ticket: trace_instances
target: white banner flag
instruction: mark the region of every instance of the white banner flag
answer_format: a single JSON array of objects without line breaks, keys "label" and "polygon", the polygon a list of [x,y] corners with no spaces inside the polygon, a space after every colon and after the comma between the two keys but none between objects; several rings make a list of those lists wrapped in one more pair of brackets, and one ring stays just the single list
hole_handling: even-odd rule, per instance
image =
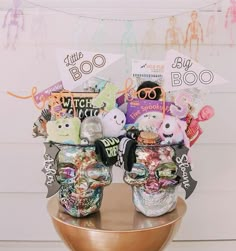
[{"label": "white banner flag", "polygon": [[167,91],[177,91],[182,89],[191,88],[195,87],[200,89],[205,87],[209,87],[221,84],[229,83],[225,79],[206,68],[192,59],[174,50],[169,50],[166,55],[164,71],[164,89]]},{"label": "white banner flag", "polygon": [[112,54],[96,52],[84,51],[79,50],[75,49],[57,49],[57,60],[64,88],[68,90],[72,90],[78,87],[87,80],[101,71],[107,68],[107,67],[123,57],[123,55],[117,54]]}]

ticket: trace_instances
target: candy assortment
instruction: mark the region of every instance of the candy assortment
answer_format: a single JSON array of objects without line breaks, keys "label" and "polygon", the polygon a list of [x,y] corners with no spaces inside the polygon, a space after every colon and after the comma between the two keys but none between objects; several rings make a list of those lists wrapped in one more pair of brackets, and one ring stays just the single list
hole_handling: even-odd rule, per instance
[{"label": "candy assortment", "polygon": [[66,212],[75,217],[81,217],[86,216],[99,210],[102,201],[103,191],[103,187],[110,184],[112,179],[109,167],[106,166],[97,160],[95,152],[95,148],[92,146],[58,145],[60,151],[58,155],[58,162],[57,179],[61,186],[59,193],[59,199],[60,203]]},{"label": "candy assortment", "polygon": [[[199,109],[197,117],[194,101],[200,95],[198,90],[165,93],[164,88],[158,83],[150,81],[144,81],[128,96],[121,98],[118,93],[119,88],[108,81],[98,93],[95,89],[88,93],[80,92],[75,93],[64,90],[52,94],[47,99],[46,106],[34,124],[33,131],[33,137],[40,136],[44,138],[46,147],[44,171],[47,177],[46,184],[49,190],[48,197],[58,192],[60,204],[64,211],[75,217],[82,217],[98,211],[102,202],[103,188],[112,182],[111,167],[124,169],[124,182],[132,188],[133,200],[136,210],[150,217],[160,216],[175,209],[177,195],[176,189],[179,185],[185,189],[187,199],[195,189],[197,183],[191,176],[191,163],[189,153],[189,149],[197,140],[202,133],[199,123],[208,120],[215,114],[212,106],[205,106]],[[121,109],[120,100],[124,101],[126,108]]]}]

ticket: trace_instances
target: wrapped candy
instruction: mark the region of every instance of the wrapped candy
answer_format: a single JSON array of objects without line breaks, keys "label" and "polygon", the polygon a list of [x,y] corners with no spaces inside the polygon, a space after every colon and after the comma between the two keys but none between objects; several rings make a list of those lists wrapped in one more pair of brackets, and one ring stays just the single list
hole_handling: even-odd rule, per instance
[{"label": "wrapped candy", "polygon": [[104,186],[108,185],[112,182],[112,177],[109,168],[98,161],[95,152],[95,147],[93,146],[68,145],[56,144],[60,150],[57,157],[58,165],[58,172],[57,179],[61,186],[59,193],[59,200],[61,205],[65,212],[75,217],[83,217],[98,211],[102,203],[103,191]]},{"label": "wrapped candy", "polygon": [[172,160],[173,155],[174,157],[174,152],[172,148],[168,146],[139,146],[136,150],[137,161],[130,172],[125,171],[124,178],[125,182],[132,187],[133,201],[137,211],[139,211],[145,215],[149,217],[154,217],[162,215],[175,209],[177,196],[176,195],[175,188],[178,183],[177,174],[176,176],[177,168],[176,164]]}]

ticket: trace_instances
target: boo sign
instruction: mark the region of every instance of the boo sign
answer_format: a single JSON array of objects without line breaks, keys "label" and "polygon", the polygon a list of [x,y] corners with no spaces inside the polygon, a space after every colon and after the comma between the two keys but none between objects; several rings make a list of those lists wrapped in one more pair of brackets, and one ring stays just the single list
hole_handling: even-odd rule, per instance
[{"label": "boo sign", "polygon": [[167,53],[165,62],[164,73],[164,79],[165,83],[164,87],[166,91],[175,91],[183,89],[192,88],[198,88],[200,89],[206,87],[227,83],[227,81],[221,77],[210,70],[197,63],[190,58],[178,52],[170,49]]},{"label": "boo sign", "polygon": [[79,91],[83,91],[83,83],[87,80],[94,76],[118,60],[123,57],[123,55],[117,54],[112,54],[96,52],[86,51],[75,49],[66,49],[58,48],[56,52],[57,52],[57,61],[61,77],[62,82],[65,89],[70,90],[74,90],[75,88]]}]

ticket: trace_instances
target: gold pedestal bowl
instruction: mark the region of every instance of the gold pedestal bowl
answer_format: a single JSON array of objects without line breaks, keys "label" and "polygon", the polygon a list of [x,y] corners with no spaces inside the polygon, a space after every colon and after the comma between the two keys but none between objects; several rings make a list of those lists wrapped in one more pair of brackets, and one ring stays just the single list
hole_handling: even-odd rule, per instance
[{"label": "gold pedestal bowl", "polygon": [[101,208],[99,212],[93,214],[83,218],[74,218],[60,211],[58,202],[56,197],[51,198],[48,203],[48,211],[52,219],[54,227],[65,244],[73,251],[129,251],[156,251],[163,250],[173,238],[180,224],[182,218],[186,211],[186,203],[180,198],[178,198],[177,205],[175,210],[162,216],[153,218],[147,217],[136,211],[133,205],[131,189],[125,184],[112,184],[104,189],[104,196]]}]

